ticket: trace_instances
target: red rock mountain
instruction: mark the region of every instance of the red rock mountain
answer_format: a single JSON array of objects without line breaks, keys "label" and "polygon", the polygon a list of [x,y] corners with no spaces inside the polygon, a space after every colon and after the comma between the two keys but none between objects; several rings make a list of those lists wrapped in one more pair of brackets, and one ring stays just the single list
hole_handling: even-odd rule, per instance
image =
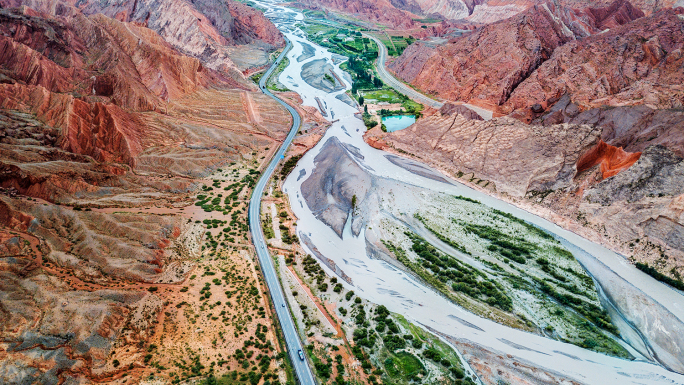
[{"label": "red rock mountain", "polygon": [[533,124],[550,125],[562,123],[587,124],[603,128],[601,139],[612,146],[624,148],[626,152],[643,152],[648,146],[662,145],[680,157],[684,157],[684,111],[680,109],[654,109],[644,105],[611,107],[604,106],[582,111],[577,104],[571,102],[570,97],[566,94],[548,110],[534,120]]},{"label": "red rock mountain", "polygon": [[100,161],[134,164],[135,158],[141,151],[142,124],[132,112],[163,110],[170,99],[178,98],[213,84],[222,84],[227,87],[236,87],[239,83],[203,67],[198,59],[180,55],[155,33],[146,28],[120,22],[100,14],[89,17],[78,13],[73,17],[53,20],[34,16],[28,10],[24,13],[3,11],[0,15],[0,62],[5,80],[0,86],[0,108],[20,111],[33,114],[44,123],[60,130],[59,146],[67,151],[91,156]]},{"label": "red rock mountain", "polygon": [[[228,12],[237,12],[229,27],[250,32],[222,35],[212,23],[189,2],[140,2],[77,2],[84,10],[60,1],[26,1],[21,8],[0,8],[0,338],[5,344],[0,355],[0,383],[79,383],[110,382],[124,374],[131,383],[152,373],[142,361],[164,308],[165,295],[176,286],[168,285],[155,294],[145,289],[154,284],[179,283],[186,279],[200,253],[203,227],[181,216],[180,206],[190,206],[196,190],[214,170],[248,158],[250,167],[259,167],[257,160],[266,158],[266,148],[275,148],[290,127],[283,108],[267,96],[253,90],[226,55],[241,47],[266,51],[279,43],[279,35],[270,43],[255,39],[263,33],[254,10],[239,4],[228,5]],[[111,3],[135,8],[131,13],[104,7]],[[154,5],[146,15],[134,20],[133,14]],[[186,12],[174,16],[174,7],[184,5]],[[103,14],[84,8],[100,4]],[[114,349],[122,353],[112,365]],[[163,215],[152,214],[149,209],[158,209]],[[120,20],[104,15],[112,11]],[[144,25],[160,29],[161,35]],[[1,0],[3,6],[17,5]]]},{"label": "red rock mountain", "polygon": [[414,18],[419,17],[414,14],[396,7],[388,0],[300,0],[298,3],[305,7],[320,9],[331,9],[335,11],[359,17],[363,20],[390,26],[400,29],[409,29],[415,26]]},{"label": "red rock mountain", "polygon": [[[273,24],[258,11],[235,0],[126,0],[122,1],[106,0],[57,0],[53,1],[31,0],[0,0],[0,7],[15,7],[24,5],[49,15],[72,15],[81,12],[85,15],[101,14],[120,21],[131,22],[147,27],[156,32],[177,50],[187,55],[200,59],[205,66],[221,71],[238,80],[242,80],[241,71],[254,65],[263,65],[267,60],[267,50],[285,46],[282,35]],[[240,47],[241,51],[251,51],[251,55],[257,59],[253,63],[239,58],[234,60],[235,47]],[[239,57],[248,56],[243,53]]]},{"label": "red rock mountain", "polygon": [[641,152],[631,153],[627,152],[622,149],[607,144],[601,140],[596,146],[587,152],[577,161],[576,166],[578,175],[598,165],[603,179],[617,175],[618,173],[627,169],[635,163],[641,157]]},{"label": "red rock mountain", "polygon": [[571,41],[589,36],[604,29],[604,22],[612,23],[616,20],[623,20],[623,15],[628,15],[631,20],[644,15],[624,1],[614,4],[607,9],[579,11],[563,7],[554,2],[537,5],[514,17],[482,27],[473,32],[452,40],[448,44],[436,47],[420,42],[409,46],[400,57],[388,66],[399,77],[426,92],[446,99],[468,101],[492,106],[503,105],[517,86],[545,61],[550,58],[555,49]]},{"label": "red rock mountain", "polygon": [[[543,4],[547,0],[395,0],[391,1],[351,0],[302,0],[297,3],[316,9],[327,9],[348,14],[360,19],[389,26],[398,29],[407,29],[415,26],[418,19],[429,18],[435,18],[445,20],[459,20],[480,24],[487,24],[506,19],[537,5]],[[661,9],[676,6],[677,0],[658,1],[654,0],[634,0],[633,5],[648,15]],[[610,7],[613,0],[590,1],[586,0],[562,0],[558,3],[565,7],[577,9]],[[617,16],[615,22],[619,24],[623,24]],[[594,15],[600,18],[601,14]]]},{"label": "red rock mountain", "polygon": [[684,20],[671,10],[662,10],[646,18],[614,28],[609,31],[569,43],[555,50],[549,59],[542,64],[516,88],[504,105],[503,112],[525,108],[536,103],[546,106],[554,103],[563,95],[567,93],[580,110],[584,110],[605,105],[618,106],[643,104],[653,108],[681,108],[684,104],[684,72],[682,68],[684,61]]}]

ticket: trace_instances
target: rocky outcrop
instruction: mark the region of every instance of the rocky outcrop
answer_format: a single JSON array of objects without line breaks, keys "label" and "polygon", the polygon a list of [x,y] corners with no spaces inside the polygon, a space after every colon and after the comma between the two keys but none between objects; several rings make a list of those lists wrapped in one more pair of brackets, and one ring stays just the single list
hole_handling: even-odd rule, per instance
[{"label": "rocky outcrop", "polygon": [[126,164],[135,167],[139,156],[146,147],[155,143],[142,144],[145,138],[154,138],[147,115],[138,114],[147,111],[161,111],[168,113],[169,103],[209,87],[230,88],[240,86],[237,82],[203,66],[199,60],[178,53],[156,33],[144,27],[114,20],[100,14],[87,17],[77,12],[74,16],[53,18],[32,15],[25,9],[0,9],[0,64],[3,80],[0,84],[0,108],[32,114],[43,124],[59,132],[55,145],[68,152],[90,156],[101,162]]},{"label": "rocky outcrop", "polygon": [[124,108],[139,111],[146,111],[161,108],[166,101],[196,91],[199,87],[222,82],[229,86],[237,86],[235,82],[203,68],[199,60],[179,54],[155,33],[146,28],[124,23],[99,15],[88,17],[78,14],[72,18],[51,19],[32,16],[17,10],[0,10],[0,29],[4,35],[0,40],[0,63],[3,67],[5,76],[11,78],[3,83],[19,82],[23,84],[42,86],[51,92],[72,94],[100,101],[109,100]]},{"label": "rocky outcrop", "polygon": [[[235,80],[207,67],[200,59],[184,55],[154,31],[139,23],[119,21],[101,14],[86,15],[77,8],[61,1],[25,1],[31,8],[0,9],[0,281],[0,382],[45,384],[111,382],[124,372],[135,375],[147,370],[142,358],[151,342],[173,285],[187,278],[199,253],[203,226],[194,225],[180,215],[203,178],[225,164],[241,160],[243,155],[255,159],[286,136],[290,121],[283,119],[284,109],[266,95],[246,90]],[[258,35],[258,18],[242,19],[242,27]],[[130,360],[121,364],[112,355],[121,346]],[[127,3],[100,1],[101,6]],[[269,44],[251,41],[250,45],[265,47]],[[126,13],[116,15],[126,21]],[[143,210],[156,209],[156,215]]]},{"label": "rocky outcrop", "polygon": [[[220,91],[240,86],[237,82],[203,66],[199,60],[179,53],[152,30],[136,24],[118,21],[99,14],[88,16],[61,2],[29,3],[58,16],[37,12],[25,7],[17,9],[0,9],[0,125],[3,129],[0,140],[5,146],[0,153],[0,162],[6,174],[0,182],[3,186],[16,188],[19,192],[51,201],[70,202],[77,193],[84,198],[108,185],[110,193],[126,189],[118,177],[126,173],[126,167],[111,165],[120,163],[149,172],[201,176],[215,167],[221,154],[236,154],[238,149],[253,145],[249,133],[257,131],[265,136],[256,142],[269,143],[268,137],[280,138],[287,123],[267,109],[276,107],[270,99],[254,94],[258,106],[242,103],[240,91]],[[184,156],[170,156],[165,146],[181,146],[186,143],[197,148],[186,150]],[[193,114],[214,127],[208,131],[199,124],[178,123]],[[164,183],[156,185],[164,189],[187,189],[190,183],[182,182],[172,187]],[[244,115],[262,117],[252,123]],[[42,150],[36,155],[36,144]],[[145,182],[135,181],[137,187]]]},{"label": "rocky outcrop", "polygon": [[[543,4],[548,0],[402,0],[380,1],[336,0],[303,0],[294,4],[313,9],[328,9],[352,15],[370,22],[383,24],[395,29],[409,29],[414,27],[424,18],[456,22],[462,25],[481,25],[495,23],[515,16],[533,7]],[[630,4],[624,1],[606,0],[591,1],[583,0],[559,0],[558,4],[569,9],[573,9],[580,13],[590,13],[587,16],[603,20],[600,24],[607,29],[634,20],[634,10],[649,15],[665,8],[674,8],[684,5],[680,0],[632,0]],[[413,36],[419,36],[425,30],[413,31]],[[432,37],[439,33],[440,28],[432,31]],[[600,11],[592,11],[586,8],[591,7]],[[417,19],[414,21],[408,20],[409,16]]]},{"label": "rocky outcrop", "polygon": [[470,15],[465,19],[475,23],[487,24],[492,23],[512,17],[526,10],[534,5],[536,1],[522,0],[500,1],[484,1],[479,4],[475,5]]},{"label": "rocky outcrop", "polygon": [[270,45],[275,48],[284,47],[285,43],[282,33],[276,28],[274,24],[263,15],[263,13],[241,2],[231,0],[226,3],[229,9],[231,15],[234,19],[234,34],[237,42],[249,43],[260,41]]},{"label": "rocky outcrop", "polygon": [[[601,18],[597,18],[594,13],[566,8],[554,1],[535,6],[516,16],[481,28],[469,34],[453,39],[447,45],[436,47],[423,43],[417,43],[408,47],[400,57],[388,66],[397,76],[426,92],[450,100],[475,101],[485,105],[495,106],[504,104],[521,83],[552,55],[555,49],[571,41],[589,36],[601,31],[601,22],[609,19],[620,7],[615,6],[615,12],[600,13]],[[632,17],[642,16],[638,10],[633,10]]]},{"label": "rocky outcrop", "polygon": [[[668,8],[675,8],[683,6],[680,0],[632,0],[631,2],[634,6],[642,11],[647,15],[650,15],[663,9]],[[605,0],[593,1],[589,3],[585,0],[563,0],[563,3],[567,6],[580,9],[585,7],[588,5],[596,7],[597,6],[608,6],[613,0]]]},{"label": "rocky outcrop", "polygon": [[45,2],[41,1],[1,0],[0,4],[6,7],[17,7],[24,4],[38,11],[53,15],[77,14],[79,9],[85,15],[102,14],[110,18],[125,22],[134,22],[149,28],[157,33],[177,50],[187,55],[201,60],[205,66],[222,72],[226,75],[240,81],[244,79],[232,59],[232,47],[243,45],[242,49],[253,51],[253,55],[259,59],[251,65],[262,65],[268,60],[266,51],[285,46],[283,36],[262,13],[248,6],[232,0],[213,0],[191,1],[185,0],[126,0],[122,1],[96,0],[76,1],[72,0]]},{"label": "rocky outcrop", "polygon": [[569,205],[567,196],[572,192],[554,192],[543,200],[544,204],[569,217],[578,219],[581,224],[580,231],[590,234],[589,229],[598,233],[601,237],[594,237],[626,255],[632,260],[650,265],[662,274],[681,281],[684,271],[684,189],[684,161],[664,146],[657,145],[646,148],[637,162],[627,169],[614,176],[588,186],[583,190],[579,190],[580,201]]},{"label": "rocky outcrop", "polygon": [[622,171],[631,167],[641,156],[641,152],[633,153],[626,152],[621,148],[617,148],[607,144],[601,140],[596,146],[584,154],[577,162],[576,168],[578,174],[588,170],[598,165],[603,179],[617,175]]},{"label": "rocky outcrop", "polygon": [[[587,192],[585,196],[590,202],[599,203],[603,205],[609,205],[619,201],[635,202],[645,197],[679,196],[684,193],[684,161],[663,146],[651,146],[645,150],[638,161],[629,169],[603,181]],[[684,250],[684,242],[677,245],[677,249]],[[682,227],[682,234],[684,234],[684,227]]]},{"label": "rocky outcrop", "polygon": [[496,187],[496,190],[514,196],[523,196],[529,191],[543,191],[568,186],[576,173],[576,164],[583,154],[599,143],[600,130],[584,125],[530,126],[510,118],[500,118],[489,121],[470,120],[460,115],[447,115],[437,112],[421,119],[411,127],[389,134],[380,135],[376,140],[382,140],[390,147],[412,154],[429,157],[432,164],[459,176],[468,175],[482,182],[483,187]]},{"label": "rocky outcrop", "polygon": [[419,17],[409,12],[401,9],[394,6],[392,1],[385,0],[302,0],[298,2],[308,7],[317,8],[330,8],[334,10],[348,14],[352,14],[372,23],[377,23],[394,27],[400,29],[409,29],[414,27],[415,23],[413,19]]},{"label": "rocky outcrop", "polygon": [[98,103],[88,103],[69,95],[52,93],[41,87],[26,87],[18,85],[0,85],[0,94],[2,98],[0,108],[20,111],[33,114],[41,121],[47,125],[59,130],[59,137],[57,145],[70,152],[90,156],[102,162],[108,162],[127,163],[134,166],[136,157],[142,150],[139,139],[142,134],[140,127],[134,117],[115,105]]},{"label": "rocky outcrop", "polygon": [[632,106],[602,107],[581,111],[578,105],[571,102],[569,95],[564,95],[558,102],[545,113],[534,120],[536,124],[548,125],[562,123],[587,124],[598,126],[602,129],[601,139],[612,146],[621,147],[630,152],[640,152],[651,145],[663,145],[679,156],[684,158],[684,112],[680,109],[653,109],[642,105]]},{"label": "rocky outcrop", "polygon": [[643,104],[652,108],[680,108],[684,99],[682,84],[684,77],[681,68],[684,58],[682,52],[684,48],[684,21],[671,10],[664,10],[644,19],[578,41],[574,41],[554,51],[552,56],[517,87],[506,104],[505,111],[525,108],[535,103],[550,106],[564,94],[569,94],[572,101],[582,110],[605,105],[618,106]]},{"label": "rocky outcrop", "polygon": [[453,115],[457,114],[463,117],[468,120],[484,120],[478,113],[472,110],[465,106],[450,103],[446,103],[439,109],[439,113],[444,117]]},{"label": "rocky outcrop", "polygon": [[[649,1],[634,0],[630,2],[625,2],[610,0],[589,1],[583,0],[561,0],[559,3],[564,7],[581,10],[596,18],[602,29],[609,28],[620,25],[635,19],[635,12],[649,14],[658,9],[654,8],[654,4],[648,4]],[[543,3],[545,1],[533,0],[489,0],[475,6],[470,16],[465,19],[473,22],[486,24],[496,22],[513,16],[528,9],[534,5]],[[659,7],[672,7],[676,1],[669,1],[659,4]]]},{"label": "rocky outcrop", "polygon": [[436,15],[448,20],[462,19],[469,15],[472,11],[474,6],[482,0],[414,0],[414,9],[418,8],[417,13],[423,15]]},{"label": "rocky outcrop", "polygon": [[615,28],[628,23],[644,16],[644,12],[640,9],[634,6],[631,2],[625,1],[614,1],[614,2],[604,7],[595,8],[585,7],[585,13],[589,15],[593,16],[595,25],[602,30]]},{"label": "rocky outcrop", "polygon": [[[149,305],[155,296],[143,292],[133,293],[121,290],[74,291],[54,277],[40,273],[35,267],[22,273],[35,274],[27,276],[17,275],[8,270],[0,271],[0,290],[5,294],[0,313],[0,333],[3,337],[3,358],[0,365],[4,374],[3,378],[7,383],[20,382],[26,379],[40,384],[58,384],[68,377],[100,371],[106,363],[108,355],[131,314]],[[5,258],[9,263],[14,264],[30,258]],[[148,311],[149,316],[155,317],[159,306],[153,311]]]}]

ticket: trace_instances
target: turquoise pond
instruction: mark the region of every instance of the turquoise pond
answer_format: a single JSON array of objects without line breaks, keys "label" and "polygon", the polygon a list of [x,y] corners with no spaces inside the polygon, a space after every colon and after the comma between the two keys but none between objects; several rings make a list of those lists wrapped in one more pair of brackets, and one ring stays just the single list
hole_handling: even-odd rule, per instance
[{"label": "turquoise pond", "polygon": [[382,118],[382,124],[386,125],[387,132],[392,132],[404,129],[415,123],[416,119],[414,115],[399,115],[397,116],[390,116]]}]

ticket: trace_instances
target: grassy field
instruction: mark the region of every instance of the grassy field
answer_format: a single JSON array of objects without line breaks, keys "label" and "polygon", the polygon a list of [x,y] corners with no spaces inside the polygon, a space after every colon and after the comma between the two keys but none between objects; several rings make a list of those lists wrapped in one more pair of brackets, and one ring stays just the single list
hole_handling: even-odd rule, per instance
[{"label": "grassy field", "polygon": [[429,18],[415,19],[413,19],[414,21],[419,22],[424,24],[428,24],[437,23],[441,22],[442,20],[435,18],[431,18],[427,17]]},{"label": "grassy field", "polygon": [[423,105],[415,102],[404,95],[399,93],[393,89],[379,89],[381,90],[365,91],[361,91],[359,92],[364,99],[364,103],[370,104],[374,104],[386,102],[394,104],[401,103],[402,106],[400,110],[381,110],[380,115],[385,116],[400,114],[410,114],[419,117],[423,109]]},{"label": "grassy field", "polygon": [[310,18],[314,18],[325,19],[326,15],[324,11],[312,10],[307,9],[302,11],[304,15]]},{"label": "grassy field", "polygon": [[307,34],[309,39],[317,44],[327,48],[332,52],[346,56],[358,55],[373,58],[377,57],[377,46],[370,39],[362,37],[359,31],[346,28],[338,28],[327,25],[312,23],[307,23],[303,29]]},{"label": "grassy field", "polygon": [[402,103],[404,100],[395,90],[391,89],[381,89],[383,90],[366,91],[361,93],[367,103],[377,102],[398,103]]},{"label": "grassy field", "polygon": [[393,357],[388,357],[384,363],[386,372],[388,376],[394,379],[397,378],[412,378],[417,375],[424,372],[425,368],[421,361],[414,355],[405,351],[400,351],[393,355]]},{"label": "grassy field", "polygon": [[410,36],[407,37],[382,34],[372,34],[376,37],[384,44],[387,49],[389,56],[393,57],[401,55],[406,48],[413,43],[416,39]]}]

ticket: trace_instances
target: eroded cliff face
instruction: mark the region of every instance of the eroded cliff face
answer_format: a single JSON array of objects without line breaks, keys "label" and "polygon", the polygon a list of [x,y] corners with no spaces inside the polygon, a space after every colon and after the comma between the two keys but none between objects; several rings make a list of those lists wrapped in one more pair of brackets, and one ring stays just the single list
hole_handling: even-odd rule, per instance
[{"label": "eroded cliff face", "polygon": [[681,68],[684,58],[682,51],[684,47],[684,21],[671,10],[663,10],[651,16],[581,40],[571,42],[555,50],[550,58],[542,64],[513,91],[501,112],[507,112],[528,107],[533,104],[552,105],[564,94],[569,94],[572,101],[582,110],[600,106],[644,105],[657,109],[682,107],[684,92],[681,85],[684,78]]},{"label": "eroded cliff face", "polygon": [[[454,107],[447,104],[441,111],[429,111],[411,127],[391,134],[373,130],[366,135],[367,142],[376,147],[416,157],[440,169],[445,173],[543,216],[590,239],[606,245],[638,262],[646,262],[668,276],[679,278],[684,272],[684,220],[683,214],[684,179],[681,142],[672,138],[681,136],[681,112],[668,110],[654,111],[647,108],[597,109],[581,113],[573,111],[565,97],[564,120],[551,113],[530,125],[508,117],[484,121],[469,119]],[[651,141],[643,140],[644,135],[652,136]],[[657,133],[662,133],[663,139],[658,139]]]},{"label": "eroded cliff face", "polygon": [[571,101],[570,96],[566,94],[559,101],[546,111],[541,113],[533,120],[534,124],[548,125],[562,123],[588,124],[602,127],[602,140],[614,146],[623,148],[629,152],[640,152],[653,145],[663,145],[680,157],[684,156],[684,112],[680,109],[654,109],[643,105],[610,107],[604,106],[581,111],[579,106]]},{"label": "eroded cliff face", "polygon": [[377,23],[394,27],[400,29],[409,29],[415,27],[415,23],[414,19],[419,17],[409,11],[403,10],[396,7],[388,0],[303,0],[298,2],[307,7],[329,9],[347,14],[353,15],[371,23]]},{"label": "eroded cliff face", "polygon": [[48,18],[33,16],[26,10],[4,10],[0,13],[2,49],[0,59],[8,79],[5,83],[20,82],[28,86],[39,86],[54,93],[68,93],[91,100],[112,101],[123,108],[137,111],[158,110],[170,99],[181,97],[198,89],[221,81],[234,88],[239,84],[213,71],[205,70],[199,60],[180,54],[151,30],[133,24],[120,22],[100,15],[86,16],[79,13],[72,17]]},{"label": "eroded cliff face", "polygon": [[[314,9],[325,9],[352,15],[356,18],[374,23],[379,23],[397,29],[409,29],[417,26],[422,18],[432,18],[448,22],[453,21],[459,21],[461,26],[475,26],[494,23],[517,15],[529,9],[547,2],[547,0],[402,0],[380,1],[354,0],[302,0],[295,4]],[[629,15],[636,9],[648,15],[663,9],[684,6],[681,0],[656,1],[652,0],[633,0],[627,8],[622,1],[606,0],[593,1],[581,0],[560,0],[556,2],[561,6],[581,12],[589,7],[603,11],[588,11],[596,18],[608,17],[609,21],[603,25],[617,26],[634,19]],[[617,13],[615,8],[620,8]]]},{"label": "eroded cliff face", "polygon": [[596,166],[599,166],[602,178],[605,179],[614,176],[623,171],[631,167],[641,156],[641,152],[632,153],[624,151],[622,148],[615,147],[607,144],[601,140],[595,147],[583,154],[576,164],[577,173],[579,174]]},{"label": "eroded cliff face", "polygon": [[[511,18],[485,26],[465,36],[451,40],[448,44],[436,47],[422,43],[416,43],[407,48],[402,55],[388,66],[397,76],[426,92],[450,100],[467,101],[493,107],[505,104],[513,92],[541,65],[550,58],[556,49],[569,42],[596,34],[605,28],[604,23],[611,23],[639,18],[644,14],[623,1],[603,10],[576,10],[564,7],[555,1],[537,5],[522,13]],[[616,17],[616,12],[626,16]],[[627,7],[630,12],[622,12]]]},{"label": "eroded cliff face", "polygon": [[[258,11],[244,4],[231,0],[222,1],[216,0],[191,1],[187,0],[127,0],[123,1],[103,0],[74,1],[2,0],[0,4],[7,7],[27,6],[37,11],[56,16],[73,15],[81,12],[85,15],[102,14],[110,18],[125,22],[131,22],[147,27],[158,34],[175,49],[187,55],[201,60],[205,66],[222,72],[238,81],[245,81],[241,73],[246,67],[264,65],[268,58],[268,51],[285,45],[283,37],[276,27]],[[236,64],[232,59],[236,45],[250,52],[254,63],[242,62]]]},{"label": "eroded cliff face", "polygon": [[[158,324],[169,298],[178,294],[177,285],[156,292],[157,286],[185,281],[199,256],[204,227],[183,216],[183,207],[191,205],[195,191],[209,174],[229,163],[249,160],[252,167],[283,139],[290,125],[284,109],[265,95],[248,90],[238,81],[203,64],[201,58],[185,55],[154,31],[138,23],[120,21],[101,14],[88,15],[63,2],[35,2],[37,8],[0,8],[0,278],[0,383],[84,383],[115,380],[126,372],[132,379],[148,370],[143,358],[151,337],[162,328]],[[124,347],[126,365],[111,362],[115,347]],[[247,16],[241,28],[258,28]]]},{"label": "eroded cliff face", "polygon": [[582,155],[600,141],[600,130],[587,125],[562,124],[551,126],[531,126],[510,118],[500,118],[489,121],[469,119],[456,112],[444,113],[438,111],[423,118],[409,128],[380,136],[387,145],[420,156],[430,154],[433,164],[438,164],[440,169],[454,170],[454,174],[471,175],[490,183],[486,186],[513,196],[523,196],[530,190],[544,190],[561,188],[571,183],[575,173],[575,165]]},{"label": "eroded cliff face", "polygon": [[[607,17],[607,21],[602,24],[607,28],[623,24],[634,18],[630,15],[635,9],[649,15],[663,8],[670,8],[681,6],[677,0],[660,1],[656,2],[648,0],[632,0],[628,6],[623,2],[617,2],[613,0],[585,1],[587,0],[560,0],[559,2],[562,6],[578,10],[585,10],[592,14],[597,18],[603,18]],[[487,24],[496,22],[513,16],[528,9],[536,4],[541,4],[546,1],[540,0],[491,0],[482,2],[476,5],[466,20],[476,23],[480,23]]]},{"label": "eroded cliff face", "polygon": [[1,9],[0,14],[0,29],[4,33],[0,40],[0,62],[5,80],[0,85],[0,108],[34,114],[42,123],[59,130],[58,146],[68,151],[89,156],[104,162],[121,162],[134,166],[136,157],[143,150],[140,143],[144,126],[136,113],[165,110],[169,101],[214,84],[234,88],[237,83],[203,67],[198,59],[181,55],[156,34],[146,28],[124,23],[99,15],[89,17],[79,14],[69,18],[49,19],[33,16],[24,11]]}]

